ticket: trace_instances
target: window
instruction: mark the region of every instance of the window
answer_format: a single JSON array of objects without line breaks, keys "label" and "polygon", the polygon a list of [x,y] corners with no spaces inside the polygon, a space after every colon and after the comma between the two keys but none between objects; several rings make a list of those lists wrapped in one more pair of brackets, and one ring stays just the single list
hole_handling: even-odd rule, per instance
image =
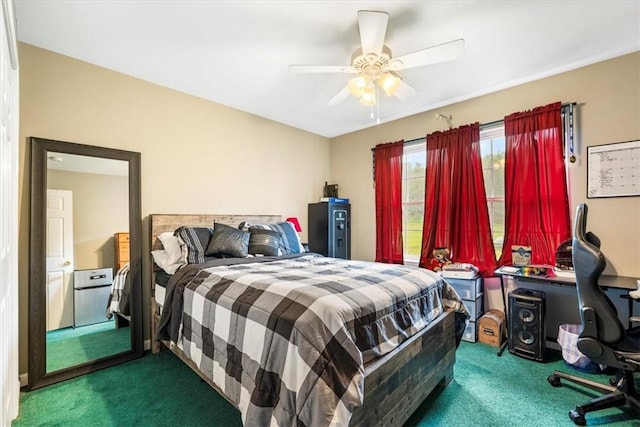
[{"label": "window", "polygon": [[504,126],[501,121],[499,124],[482,128],[480,132],[480,144],[482,165],[484,182],[492,233],[492,237],[497,258],[499,259],[502,252],[502,246],[504,238],[505,224],[505,185],[504,170],[505,160],[505,141]]},{"label": "window", "polygon": [[[480,144],[482,168],[493,242],[497,259],[501,257],[505,231],[505,164],[506,142],[504,122],[500,120],[492,124],[480,125]],[[405,144],[403,156],[403,180],[402,184],[403,200],[403,231],[404,259],[410,263],[418,263],[422,244],[422,229],[424,214],[424,199],[426,168],[426,139],[422,138]],[[573,151],[573,103],[562,108],[563,127],[565,131],[563,137]]]},{"label": "window", "polygon": [[422,231],[424,212],[424,202],[426,167],[426,141],[424,138],[417,141],[405,144],[403,152],[402,202],[403,222],[402,228],[403,238],[403,254],[405,263],[412,264],[417,264],[419,260],[421,249]]},{"label": "window", "polygon": [[[404,258],[406,263],[418,263],[422,242],[422,230],[424,214],[424,199],[426,168],[426,139],[421,139],[414,142],[405,144],[403,155],[403,180],[402,184],[403,212],[403,234]],[[505,146],[504,124],[501,122],[495,125],[483,127],[480,132],[481,159],[489,214],[491,224],[492,236],[497,258],[501,256],[505,222],[504,180]]]}]

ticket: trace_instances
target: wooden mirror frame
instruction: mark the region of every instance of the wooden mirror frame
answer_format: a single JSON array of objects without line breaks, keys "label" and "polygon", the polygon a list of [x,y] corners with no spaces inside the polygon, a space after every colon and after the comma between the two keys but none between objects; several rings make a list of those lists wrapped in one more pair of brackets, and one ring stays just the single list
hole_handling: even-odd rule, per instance
[{"label": "wooden mirror frame", "polygon": [[[28,389],[35,389],[91,372],[142,357],[144,352],[141,265],[141,244],[142,240],[141,219],[140,153],[67,142],[31,137],[31,206],[30,215],[29,340],[29,370]],[[129,203],[130,266],[131,350],[83,363],[49,373],[46,372],[46,262],[46,222],[47,164],[48,152],[56,152],[118,160],[128,161]]]}]

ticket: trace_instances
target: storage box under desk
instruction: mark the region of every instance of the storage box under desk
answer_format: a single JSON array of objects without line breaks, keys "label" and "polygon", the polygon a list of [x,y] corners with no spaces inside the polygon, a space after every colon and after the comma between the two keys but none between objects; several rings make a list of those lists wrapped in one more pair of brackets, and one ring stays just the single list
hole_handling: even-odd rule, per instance
[{"label": "storage box under desk", "polygon": [[482,277],[477,277],[472,279],[446,278],[445,279],[457,292],[461,299],[466,300],[476,300],[483,292],[482,288],[483,282]]}]

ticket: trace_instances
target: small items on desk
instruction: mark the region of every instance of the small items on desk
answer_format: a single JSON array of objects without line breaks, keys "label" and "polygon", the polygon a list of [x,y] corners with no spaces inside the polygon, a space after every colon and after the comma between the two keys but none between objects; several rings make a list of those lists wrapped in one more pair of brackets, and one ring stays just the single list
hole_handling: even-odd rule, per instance
[{"label": "small items on desk", "polygon": [[536,277],[543,278],[554,278],[573,279],[575,278],[575,274],[573,270],[561,269],[550,265],[540,264],[530,264],[523,266],[503,266],[496,270],[496,274],[502,275],[503,274],[514,276]]},{"label": "small items on desk", "polygon": [[544,265],[527,265],[521,267],[520,275],[526,276],[549,277],[556,277],[552,266]]},{"label": "small items on desk", "polygon": [[520,272],[520,267],[510,266],[501,266],[496,272],[496,273],[513,274],[519,274]]}]

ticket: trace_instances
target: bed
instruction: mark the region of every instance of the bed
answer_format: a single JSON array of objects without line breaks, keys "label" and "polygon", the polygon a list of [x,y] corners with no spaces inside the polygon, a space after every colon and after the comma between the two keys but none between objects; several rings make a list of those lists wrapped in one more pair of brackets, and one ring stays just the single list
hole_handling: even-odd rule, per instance
[{"label": "bed", "polygon": [[130,312],[129,291],[130,293],[129,263],[127,263],[117,271],[111,286],[110,293],[107,304],[106,313],[107,319],[111,319],[115,316],[115,322],[117,328],[128,326],[131,320]]},{"label": "bed", "polygon": [[[349,340],[343,340],[335,354],[341,354],[341,360],[348,356],[360,363],[349,364],[353,376],[341,384],[345,370],[336,369],[332,361],[322,366],[323,385],[330,376],[331,390],[341,389],[338,398],[326,390],[314,391],[304,397],[307,407],[294,418],[284,423],[328,424],[357,425],[401,425],[437,386],[446,386],[452,379],[455,353],[468,314],[455,292],[440,278],[428,286],[446,297],[436,316],[424,322],[428,325],[422,328],[409,325],[418,332],[398,337],[399,345],[385,349],[372,347],[358,354]],[[162,338],[159,342],[152,338],[152,352],[158,352],[164,347],[172,351],[243,414],[243,422],[248,425],[274,418],[281,420],[275,409],[267,418],[247,418],[246,397],[232,387],[229,377],[221,376],[213,361],[213,367],[203,366],[202,351],[194,353],[188,325],[201,316],[204,323],[210,317],[194,313],[212,312],[222,313],[221,307],[204,309],[200,307],[186,311],[192,305],[184,303],[185,311],[172,317],[181,319],[180,328],[185,334],[167,334],[167,312],[162,312],[169,307],[177,314],[176,305],[170,302],[163,307],[173,292],[184,293],[184,301],[191,301],[198,292],[209,295],[230,275],[237,279],[238,271],[242,269],[242,276],[261,275],[268,270],[288,274],[286,269],[295,268],[307,275],[313,269],[333,270],[346,261],[329,259],[308,254],[264,259],[258,263],[240,260],[229,266],[217,266],[195,272],[188,278],[187,269],[178,270],[165,289],[158,285],[160,273],[151,258],[151,336]],[[152,251],[162,247],[157,236],[186,225],[193,227],[211,227],[215,222],[237,227],[241,222],[256,223],[273,223],[281,220],[279,216],[267,215],[151,215],[149,220]],[[331,394],[333,414],[318,416],[323,409],[323,394]],[[263,369],[259,375],[264,381],[256,385],[256,389],[269,389],[274,383]],[[379,265],[366,267],[384,268],[387,275],[404,267]],[[351,269],[370,263],[353,261],[348,263]],[[179,275],[187,277],[184,288],[178,288]],[[333,327],[325,325],[318,329],[318,336]],[[245,372],[238,372],[237,382],[244,381]],[[305,343],[296,343],[296,348],[314,347]],[[304,276],[301,280],[314,281],[316,276]],[[286,404],[283,392],[278,388],[280,399]],[[371,280],[376,280],[376,274],[367,276]],[[292,375],[282,372],[281,379]],[[247,280],[258,283],[255,277]],[[250,394],[253,403],[254,389]]]}]

